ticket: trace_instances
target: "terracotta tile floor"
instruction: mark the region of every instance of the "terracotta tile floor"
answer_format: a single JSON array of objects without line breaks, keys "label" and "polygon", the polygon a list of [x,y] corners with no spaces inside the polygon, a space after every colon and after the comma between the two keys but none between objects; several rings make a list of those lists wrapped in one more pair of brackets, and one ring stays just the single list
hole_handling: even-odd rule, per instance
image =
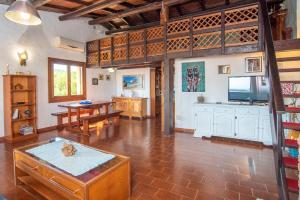
[{"label": "terracotta tile floor", "polygon": [[[90,139],[80,137],[75,134],[69,133],[65,131],[59,132],[55,131],[39,135],[38,140],[45,140],[57,135],[81,142],[102,149],[126,155],[131,157],[132,169],[132,200],[148,200],[152,199],[173,200],[217,200],[221,199],[240,200],[250,200],[258,198],[269,200],[276,200],[278,197],[274,171],[273,154],[271,149],[249,147],[223,143],[213,143],[210,141],[204,141],[197,138],[193,138],[191,134],[176,133],[174,137],[166,137],[161,135],[155,120],[136,121],[122,120],[120,128],[108,127],[104,127],[98,137],[95,133]],[[0,193],[10,199],[35,199],[32,195],[19,188],[14,187],[13,183],[12,152],[13,146],[5,143],[0,143]],[[25,145],[23,143],[16,146]]]}]

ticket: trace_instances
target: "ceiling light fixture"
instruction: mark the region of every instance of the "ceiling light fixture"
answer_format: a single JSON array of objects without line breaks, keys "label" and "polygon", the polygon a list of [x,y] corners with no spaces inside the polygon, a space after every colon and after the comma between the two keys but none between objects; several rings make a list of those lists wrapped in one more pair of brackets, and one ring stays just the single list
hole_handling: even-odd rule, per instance
[{"label": "ceiling light fixture", "polygon": [[15,2],[11,4],[4,15],[7,19],[16,23],[24,25],[40,25],[42,22],[40,17],[37,11],[29,0],[16,0]]}]

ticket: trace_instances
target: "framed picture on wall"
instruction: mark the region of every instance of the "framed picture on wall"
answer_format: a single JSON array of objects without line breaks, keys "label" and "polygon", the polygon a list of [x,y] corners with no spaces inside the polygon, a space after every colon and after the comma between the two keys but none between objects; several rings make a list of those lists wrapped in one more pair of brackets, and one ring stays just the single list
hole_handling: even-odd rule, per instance
[{"label": "framed picture on wall", "polygon": [[144,87],[144,75],[124,75],[122,78],[123,85],[123,89],[143,89]]},{"label": "framed picture on wall", "polygon": [[246,67],[246,73],[253,73],[262,72],[262,57],[250,57],[245,59]]},{"label": "framed picture on wall", "polygon": [[182,63],[182,92],[205,92],[205,62],[190,62],[188,63]]},{"label": "framed picture on wall", "polygon": [[98,78],[92,78],[92,85],[98,85]]},{"label": "framed picture on wall", "polygon": [[104,80],[104,74],[99,74],[99,80]]}]

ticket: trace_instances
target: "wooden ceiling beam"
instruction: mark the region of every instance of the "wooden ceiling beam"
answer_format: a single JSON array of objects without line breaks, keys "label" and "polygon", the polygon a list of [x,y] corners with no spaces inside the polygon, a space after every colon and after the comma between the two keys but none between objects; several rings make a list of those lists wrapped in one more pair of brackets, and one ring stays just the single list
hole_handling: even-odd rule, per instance
[{"label": "wooden ceiling beam", "polygon": [[[127,8],[132,9],[137,7],[139,7],[135,5],[128,2],[123,2],[119,4]],[[139,13],[141,14],[137,14],[137,15],[143,22],[144,23],[149,23],[149,20],[142,14],[144,13]]]},{"label": "wooden ceiling beam", "polygon": [[[119,13],[109,15],[105,17],[102,17],[89,21],[90,26],[91,25],[93,25],[110,21],[116,18],[127,17],[125,16],[135,15],[140,13],[145,12],[156,10],[161,8],[162,3],[160,2],[155,2],[146,5],[137,7],[132,9],[126,10]],[[167,0],[163,2],[166,4],[164,5],[170,6],[186,2],[189,0]]]},{"label": "wooden ceiling beam", "polygon": [[201,8],[203,11],[206,10],[206,0],[200,0],[200,4]]},{"label": "wooden ceiling beam", "polygon": [[[45,4],[47,5],[44,5],[40,7],[39,6],[39,10],[42,10],[50,12],[65,13],[71,12],[75,10],[71,8],[62,7],[64,6],[62,6],[49,4]],[[95,14],[91,14],[93,13],[85,15],[85,17],[96,18],[98,18],[100,16],[104,17],[106,15]]]},{"label": "wooden ceiling beam", "polygon": [[105,32],[106,35],[109,35],[117,33],[132,31],[137,30],[143,29],[151,27],[160,25],[160,21],[155,21],[157,22],[152,22],[145,24],[134,26],[129,27],[127,28],[123,28],[115,30],[110,30]]},{"label": "wooden ceiling beam", "polygon": [[181,7],[178,5],[176,5],[175,8],[179,15],[179,16],[183,15],[183,13]]},{"label": "wooden ceiling beam", "polygon": [[[76,18],[98,10],[109,7],[110,6],[121,3],[127,1],[125,0],[103,0],[105,1],[101,1],[97,2],[85,7],[79,9],[66,14],[61,16],[59,16],[59,20],[62,21]],[[110,21],[109,19],[108,21]]]},{"label": "wooden ceiling beam", "polygon": [[[238,7],[245,5],[251,5],[258,2],[256,1],[258,0],[245,0],[233,3],[232,3],[228,5],[220,6],[213,7],[208,9],[204,11],[201,10],[201,11],[194,12],[183,16],[172,18],[172,20],[179,20],[185,18],[201,15],[205,15],[205,14],[217,11],[230,9]],[[122,32],[126,32],[131,31],[143,29],[151,27],[160,25],[160,21],[157,21],[153,22],[141,25],[131,27],[127,28],[124,28],[116,30],[106,31],[105,34],[108,35],[114,34]]]},{"label": "wooden ceiling beam", "polygon": [[120,27],[113,22],[108,22],[109,26],[110,25],[115,29],[119,29]]},{"label": "wooden ceiling beam", "polygon": [[[79,4],[83,6],[89,6],[93,3],[89,2],[88,2],[80,0],[64,0],[66,1],[75,3]],[[116,13],[119,12],[111,8],[105,8],[101,10],[104,12],[106,12],[110,14],[112,13]],[[113,22],[108,22],[109,26],[113,27],[114,29],[121,28],[118,26]],[[122,18],[122,21],[127,25],[131,25],[128,20],[127,20],[124,18]],[[122,2],[121,4],[122,6],[122,3],[128,3],[126,2]]]},{"label": "wooden ceiling beam", "polygon": [[101,10],[106,11],[110,13],[118,13],[118,11],[111,8],[104,8]]},{"label": "wooden ceiling beam", "polygon": [[75,3],[79,4],[83,6],[89,6],[93,3],[89,2],[88,2],[80,0],[65,0],[65,1],[73,3]]},{"label": "wooden ceiling beam", "polygon": [[[110,14],[113,13],[117,13],[119,12],[115,10],[110,8],[105,8],[101,10],[104,12],[106,12]],[[131,25],[127,19],[125,18],[121,18],[122,21],[127,25]],[[114,24],[114,22],[110,21],[111,22]]]}]

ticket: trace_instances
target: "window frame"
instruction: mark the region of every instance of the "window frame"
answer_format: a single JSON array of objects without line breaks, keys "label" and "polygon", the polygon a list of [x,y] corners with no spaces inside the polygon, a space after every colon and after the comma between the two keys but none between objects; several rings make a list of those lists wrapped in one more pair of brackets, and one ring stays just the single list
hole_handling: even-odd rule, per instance
[{"label": "window frame", "polygon": [[[75,101],[82,100],[86,99],[86,63],[84,62],[68,60],[55,58],[48,57],[48,99],[49,103],[55,103],[71,101]],[[67,83],[68,87],[67,95],[65,96],[54,96],[54,77],[53,79],[54,72],[53,68],[54,64],[60,64],[67,65]],[[82,67],[82,95],[71,95],[71,67],[72,65]]]}]

